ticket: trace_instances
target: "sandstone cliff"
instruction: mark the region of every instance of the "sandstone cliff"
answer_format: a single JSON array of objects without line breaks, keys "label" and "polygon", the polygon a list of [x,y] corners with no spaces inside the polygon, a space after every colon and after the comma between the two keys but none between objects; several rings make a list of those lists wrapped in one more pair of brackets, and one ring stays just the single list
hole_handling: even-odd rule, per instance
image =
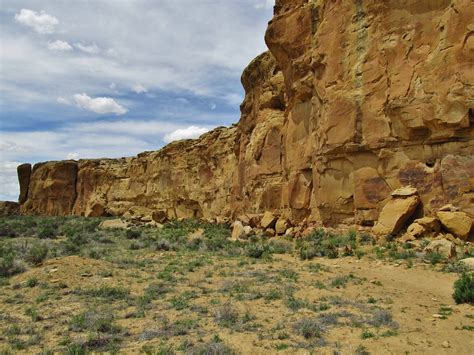
[{"label": "sandstone cliff", "polygon": [[275,210],[295,223],[311,221],[327,224],[354,223],[372,225],[395,189],[407,185],[417,187],[425,215],[433,215],[439,207],[449,202],[461,208],[472,218],[474,213],[474,4],[469,0],[332,0],[277,0],[274,18],[269,24],[265,38],[270,51],[259,56],[244,71],[242,81],[246,94],[239,123],[231,128],[219,128],[195,140],[175,142],[158,151],[143,153],[133,158],[51,162],[19,167],[21,212],[26,214],[83,215],[165,214],[169,217],[235,217],[244,213],[261,213],[267,210]]}]

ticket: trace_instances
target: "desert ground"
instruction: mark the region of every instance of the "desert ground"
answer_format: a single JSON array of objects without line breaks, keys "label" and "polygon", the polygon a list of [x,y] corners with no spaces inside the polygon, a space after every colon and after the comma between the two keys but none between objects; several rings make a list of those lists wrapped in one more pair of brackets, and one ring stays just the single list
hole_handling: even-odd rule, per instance
[{"label": "desert ground", "polygon": [[125,229],[100,227],[104,219],[72,217],[23,217],[0,218],[0,354],[85,354],[89,353],[156,354],[411,354],[473,354],[474,307],[469,304],[456,304],[453,298],[453,284],[466,269],[459,262],[436,256],[420,255],[395,243],[377,244],[368,235],[350,230],[336,234],[318,229],[306,240],[254,236],[245,241],[232,241],[230,227],[194,221],[169,222],[163,226],[143,225]]}]

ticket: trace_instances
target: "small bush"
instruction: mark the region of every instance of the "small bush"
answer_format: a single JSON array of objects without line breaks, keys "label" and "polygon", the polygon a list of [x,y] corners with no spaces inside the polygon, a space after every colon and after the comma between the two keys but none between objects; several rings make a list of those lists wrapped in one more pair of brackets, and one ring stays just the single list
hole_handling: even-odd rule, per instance
[{"label": "small bush", "polygon": [[136,229],[134,228],[132,229],[127,229],[125,235],[127,239],[138,239],[142,236],[142,232],[140,229]]},{"label": "small bush", "polygon": [[35,244],[30,248],[25,256],[25,260],[30,263],[34,265],[40,265],[46,258],[48,254],[49,250],[48,246],[45,244]]},{"label": "small bush", "polygon": [[261,258],[266,254],[268,254],[269,250],[268,246],[262,243],[252,243],[247,246],[245,250],[246,251],[246,255],[253,258]]},{"label": "small bush", "polygon": [[295,331],[306,339],[318,338],[322,338],[323,333],[324,329],[320,322],[317,320],[305,318],[298,322],[294,326]]},{"label": "small bush", "polygon": [[22,265],[16,258],[14,252],[9,252],[11,253],[6,253],[1,256],[0,259],[0,277],[8,277],[18,273],[20,273],[24,271],[24,267]]},{"label": "small bush", "polygon": [[238,312],[235,310],[230,302],[226,302],[225,304],[220,307],[217,308],[215,312],[214,317],[216,323],[222,326],[229,327],[233,325],[237,322],[238,318]]},{"label": "small bush", "polygon": [[39,230],[38,235],[38,237],[41,239],[51,239],[56,237],[58,233],[57,227],[56,229],[55,226],[51,225],[46,225],[48,226],[44,226]]},{"label": "small bush", "polygon": [[474,304],[474,273],[463,273],[459,279],[455,281],[454,285],[454,289],[453,298],[457,304],[464,303]]}]

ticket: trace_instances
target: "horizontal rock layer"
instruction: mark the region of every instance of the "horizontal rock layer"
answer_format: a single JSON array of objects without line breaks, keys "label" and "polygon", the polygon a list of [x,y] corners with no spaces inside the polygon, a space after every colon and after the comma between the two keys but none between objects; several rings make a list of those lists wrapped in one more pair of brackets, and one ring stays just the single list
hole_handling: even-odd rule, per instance
[{"label": "horizontal rock layer", "polygon": [[472,218],[474,214],[474,30],[474,4],[469,0],[365,0],[343,1],[277,0],[274,17],[269,24],[265,38],[270,51],[256,58],[243,72],[242,81],[246,94],[239,123],[231,128],[219,128],[195,140],[175,142],[158,151],[143,153],[133,158],[48,162],[19,168],[22,214],[133,215],[164,211],[170,217],[234,217],[244,213],[261,213],[275,210],[294,223],[305,221],[328,224],[347,223],[373,224],[383,207],[391,199],[390,192],[407,184],[417,188],[424,214],[433,214],[442,205],[453,202]]}]

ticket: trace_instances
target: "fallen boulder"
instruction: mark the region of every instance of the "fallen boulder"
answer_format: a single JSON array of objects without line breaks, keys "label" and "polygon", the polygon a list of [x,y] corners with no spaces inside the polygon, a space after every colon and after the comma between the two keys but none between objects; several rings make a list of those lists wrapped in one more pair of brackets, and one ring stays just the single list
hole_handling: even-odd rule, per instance
[{"label": "fallen boulder", "polygon": [[120,219],[111,219],[103,221],[99,224],[99,228],[104,229],[127,229],[129,226],[130,225],[126,222]]},{"label": "fallen boulder", "polygon": [[412,194],[413,192],[412,188],[405,188],[407,187],[393,191],[391,200],[385,205],[380,214],[378,222],[373,228],[373,233],[380,236],[393,235],[401,231],[415,212],[421,200],[417,194]]},{"label": "fallen boulder", "polygon": [[454,243],[450,241],[443,238],[439,239],[437,239],[432,241],[425,247],[424,252],[427,253],[438,253],[442,255],[444,257],[450,259],[455,257],[456,255],[456,248]]},{"label": "fallen boulder", "polygon": [[237,240],[242,236],[243,236],[245,232],[243,224],[239,221],[235,221],[233,224],[232,234],[231,239],[235,241],[236,240]]},{"label": "fallen boulder", "polygon": [[469,257],[471,258],[466,258],[459,261],[462,264],[466,266],[466,268],[467,268],[472,271],[474,270],[474,257]]},{"label": "fallen boulder", "polygon": [[471,231],[473,222],[471,218],[467,214],[463,212],[439,211],[437,214],[444,228],[453,234],[457,237],[463,240],[467,240]]},{"label": "fallen boulder", "polygon": [[284,218],[279,218],[276,223],[275,226],[275,231],[277,235],[280,235],[285,234],[289,224],[287,220]]},{"label": "fallen boulder", "polygon": [[272,212],[268,211],[266,211],[263,216],[260,222],[260,225],[263,229],[274,228],[277,220],[277,217],[274,216]]}]

